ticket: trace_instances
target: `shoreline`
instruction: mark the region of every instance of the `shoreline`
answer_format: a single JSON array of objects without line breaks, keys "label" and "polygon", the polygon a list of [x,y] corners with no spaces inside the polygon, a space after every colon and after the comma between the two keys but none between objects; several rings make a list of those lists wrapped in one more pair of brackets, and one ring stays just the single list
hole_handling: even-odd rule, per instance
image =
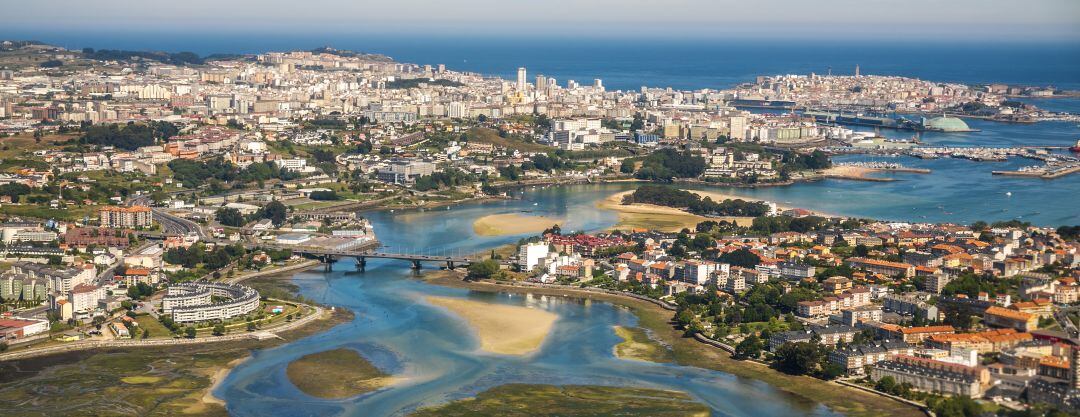
[{"label": "shoreline", "polygon": [[834,166],[823,171],[822,175],[826,178],[861,181],[876,182],[892,182],[896,179],[873,177],[869,175],[885,172],[883,169],[857,166]]},{"label": "shoreline", "polygon": [[[849,388],[838,392],[835,388],[842,385],[805,376],[787,375],[766,366],[748,366],[746,362],[733,359],[728,352],[692,338],[683,337],[681,332],[672,325],[674,311],[662,308],[659,304],[620,294],[601,293],[578,289],[517,286],[485,281],[466,281],[460,278],[461,273],[453,271],[441,271],[418,278],[429,284],[476,291],[526,294],[524,293],[603,301],[630,309],[638,318],[638,326],[650,331],[662,342],[669,343],[675,353],[675,364],[710,369],[765,383],[773,388],[805,401],[821,404],[850,417],[865,417],[881,415],[924,416],[923,411],[914,406],[884,397]],[[866,403],[874,404],[874,408],[867,409]]]},{"label": "shoreline", "polygon": [[515,356],[527,356],[539,351],[559,318],[557,314],[541,309],[515,305],[483,302],[464,298],[433,296],[427,296],[423,298],[429,304],[445,309],[464,321],[479,341],[479,350],[486,353]]},{"label": "shoreline", "polygon": [[564,224],[565,219],[538,215],[532,215],[519,212],[492,214],[480,217],[473,221],[473,231],[479,236],[506,236],[530,233],[537,234],[556,224]]},{"label": "shoreline", "polygon": [[[634,189],[615,193],[597,201],[595,205],[601,209],[615,211],[619,216],[619,222],[608,230],[619,228],[621,224],[645,220],[650,216],[665,216],[672,217],[671,221],[683,220],[683,225],[690,228],[703,221],[718,221],[722,220],[732,222],[744,227],[749,227],[753,221],[753,217],[727,216],[704,216],[691,213],[683,209],[644,203],[637,203],[626,205],[622,204],[623,197],[634,192]],[[702,198],[708,197],[714,201],[735,200],[776,204],[777,211],[782,211],[796,208],[790,205],[774,203],[761,198],[747,197],[721,192],[679,188],[682,190],[690,192]],[[837,218],[848,217],[809,209],[815,215],[825,217]],[[690,220],[695,220],[694,224],[689,224]],[[634,217],[645,217],[640,219]],[[675,230],[680,230],[681,226]]]},{"label": "shoreline", "polygon": [[226,402],[215,395],[214,392],[227,377],[236,367],[252,358],[251,353],[241,358],[235,359],[229,362],[222,368],[215,372],[211,377],[212,384],[205,391],[201,399],[204,404],[215,404],[226,408]]},{"label": "shoreline", "polygon": [[[220,385],[231,373],[238,366],[253,358],[253,350],[257,347],[251,347],[244,356],[233,360],[229,362],[223,367],[215,372],[211,377],[211,385],[203,390],[203,394],[200,398],[203,405],[219,405],[226,408],[226,401],[216,396],[214,392]],[[346,317],[338,317],[343,321],[336,323],[330,323],[331,325],[325,328],[317,329],[312,332],[305,332],[312,329],[302,327],[298,329],[291,329],[284,332],[286,336],[293,336],[293,332],[299,333],[297,339],[306,337],[326,331],[340,324],[348,321],[352,319],[353,315],[352,311],[345,308],[330,310],[324,309],[320,310],[320,316],[313,321],[317,322],[333,320],[339,314]],[[273,342],[281,342],[271,344],[271,347],[290,342],[292,342],[281,335],[277,335],[277,339]]]}]

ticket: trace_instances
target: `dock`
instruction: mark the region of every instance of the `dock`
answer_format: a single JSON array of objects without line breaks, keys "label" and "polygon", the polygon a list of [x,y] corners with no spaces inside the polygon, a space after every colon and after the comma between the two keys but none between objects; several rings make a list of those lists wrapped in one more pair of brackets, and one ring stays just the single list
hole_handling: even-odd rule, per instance
[{"label": "dock", "polygon": [[1051,168],[1047,167],[1042,167],[1033,169],[1013,171],[992,171],[993,175],[1021,177],[1049,179],[1054,179],[1080,172],[1080,165],[1071,165],[1071,166]]}]

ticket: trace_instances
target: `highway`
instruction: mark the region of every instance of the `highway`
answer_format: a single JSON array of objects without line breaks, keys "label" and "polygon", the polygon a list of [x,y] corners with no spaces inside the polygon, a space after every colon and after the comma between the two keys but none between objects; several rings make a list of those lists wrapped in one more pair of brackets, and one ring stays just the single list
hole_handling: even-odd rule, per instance
[{"label": "highway", "polygon": [[131,199],[128,203],[128,206],[146,206],[151,208],[153,216],[153,220],[161,224],[163,233],[185,235],[193,233],[197,235],[200,240],[205,240],[208,236],[199,224],[194,222],[171,214],[160,208],[150,207],[150,199],[149,195],[141,195]]},{"label": "highway", "polygon": [[1080,337],[1080,329],[1078,329],[1076,325],[1068,316],[1068,312],[1080,310],[1080,306],[1070,306],[1068,307],[1060,307],[1055,309],[1054,316],[1055,318],[1061,326],[1064,332],[1070,336],[1075,338]]}]

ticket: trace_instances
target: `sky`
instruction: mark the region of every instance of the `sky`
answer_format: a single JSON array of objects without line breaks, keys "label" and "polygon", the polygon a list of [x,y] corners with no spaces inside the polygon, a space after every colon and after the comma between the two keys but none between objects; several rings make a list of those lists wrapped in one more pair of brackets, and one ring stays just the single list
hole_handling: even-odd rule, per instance
[{"label": "sky", "polygon": [[621,0],[391,0],[385,1],[337,0],[0,0],[0,37],[9,34],[46,34],[51,31],[84,32],[258,33],[369,34],[503,36],[683,37],[702,38],[823,38],[846,36],[873,39],[932,39],[1026,41],[1080,41],[1080,0]]}]

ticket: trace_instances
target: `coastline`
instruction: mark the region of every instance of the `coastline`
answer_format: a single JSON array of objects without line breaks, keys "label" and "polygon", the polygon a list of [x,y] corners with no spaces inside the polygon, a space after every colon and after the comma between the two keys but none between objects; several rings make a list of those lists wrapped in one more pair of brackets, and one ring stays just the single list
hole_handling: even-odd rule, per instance
[{"label": "coastline", "polygon": [[229,362],[223,367],[216,371],[211,377],[212,383],[205,391],[201,399],[204,404],[213,404],[225,407],[227,402],[217,397],[214,392],[231,372],[235,368],[241,364],[253,358],[250,354],[241,358],[235,359]]},{"label": "coastline", "polygon": [[[440,271],[436,273],[429,273],[418,278],[430,284],[486,292],[527,293],[602,301],[628,308],[639,318],[638,326],[648,330],[662,342],[672,347],[676,364],[715,370],[766,383],[772,387],[802,400],[821,404],[850,417],[866,417],[884,415],[908,417],[925,416],[922,410],[911,405],[832,382],[823,381],[807,376],[796,376],[788,375],[764,366],[755,366],[732,358],[728,352],[691,338],[683,337],[682,333],[673,326],[674,311],[662,308],[659,304],[634,298],[626,295],[603,293],[567,288],[547,288],[516,286],[486,281],[480,282],[463,280],[460,273],[452,271]],[[838,391],[838,387],[847,388]]]},{"label": "coastline", "polygon": [[877,182],[891,182],[896,180],[890,178],[877,178],[869,175],[886,171],[881,169],[857,166],[834,166],[823,171],[823,176],[827,178],[862,181]]},{"label": "coastline", "polygon": [[517,356],[529,355],[539,350],[549,335],[559,315],[542,309],[513,305],[487,303],[464,298],[428,296],[423,299],[428,303],[447,310],[464,321],[479,340],[479,350],[488,353]]},{"label": "coastline", "polygon": [[[678,231],[684,228],[693,228],[698,223],[709,220],[714,221],[722,220],[732,222],[745,227],[752,225],[754,217],[722,216],[711,217],[694,214],[678,208],[641,203],[637,203],[626,205],[622,204],[623,197],[634,192],[634,190],[628,190],[613,194],[596,202],[596,207],[617,212],[619,216],[619,222],[608,230],[628,227],[635,228],[648,228],[666,231]],[[752,202],[769,202],[763,199],[742,196],[720,192],[684,189],[703,198],[708,197],[714,201],[733,200],[740,200]],[[815,215],[827,217],[846,217],[814,210],[809,210]],[[794,208],[788,205],[777,204],[777,209],[782,211]]]},{"label": "coastline", "polygon": [[[309,315],[310,321],[301,322],[301,326],[284,330],[274,338],[255,339],[247,337],[228,343],[196,343],[177,345],[155,345],[135,348],[121,347],[104,347],[82,350],[51,352],[45,355],[14,359],[2,363],[6,368],[30,370],[0,384],[8,395],[15,399],[30,396],[42,389],[53,389],[59,374],[72,390],[69,401],[85,401],[84,414],[109,414],[118,409],[130,409],[133,414],[204,415],[228,415],[224,399],[214,395],[235,368],[251,358],[253,350],[273,347],[328,330],[353,318],[351,310],[338,308],[334,310],[321,309],[322,313]],[[70,413],[59,404],[39,405],[39,411],[45,415]],[[116,388],[124,388],[123,395],[116,396],[108,404],[93,402],[102,395],[111,395]],[[147,376],[146,368],[152,370],[152,378],[129,378]]]},{"label": "coastline", "polygon": [[[351,320],[353,316],[352,311],[344,308],[336,308],[332,310],[323,309],[320,317],[314,320],[314,325],[286,331],[279,335],[268,347],[276,346],[326,331],[335,326]],[[203,404],[226,406],[226,401],[216,396],[214,392],[235,368],[253,358],[252,351],[261,346],[251,346],[244,356],[234,359],[218,370],[210,377],[211,385],[203,390],[203,394],[200,398]],[[316,327],[313,332],[311,327]],[[326,321],[329,323],[320,323]],[[319,324],[322,326],[313,326]]]},{"label": "coastline", "polygon": [[565,219],[543,216],[537,216],[520,213],[512,213],[494,214],[483,216],[473,221],[473,229],[476,234],[480,236],[497,236],[514,235],[528,233],[538,234],[554,224],[563,224]]}]

